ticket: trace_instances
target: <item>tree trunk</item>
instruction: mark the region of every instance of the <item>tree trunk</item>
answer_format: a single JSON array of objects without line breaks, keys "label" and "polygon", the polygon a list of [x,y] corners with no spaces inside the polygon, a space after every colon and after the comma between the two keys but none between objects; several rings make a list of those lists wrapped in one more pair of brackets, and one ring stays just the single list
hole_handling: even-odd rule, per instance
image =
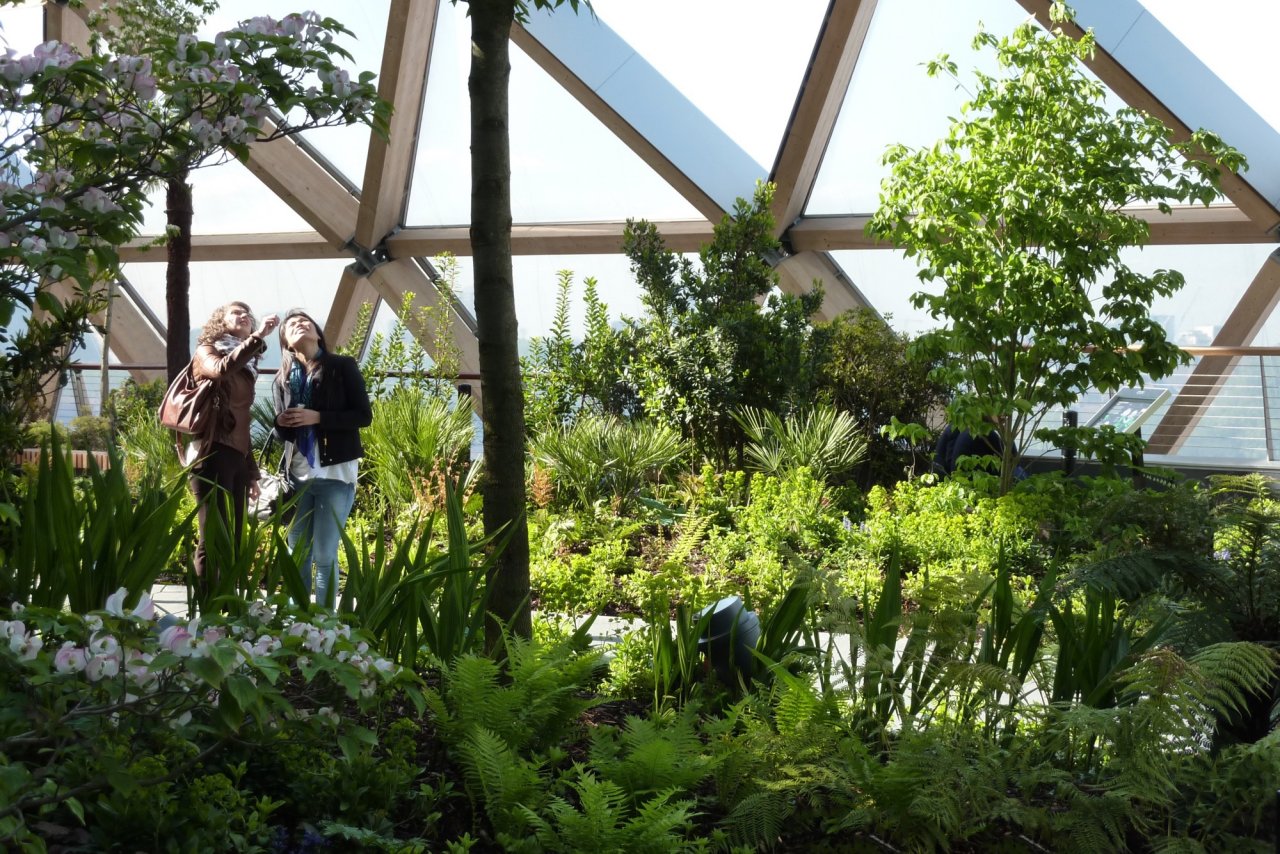
[{"label": "tree trunk", "polygon": [[168,378],[170,382],[184,370],[190,359],[190,313],[189,294],[190,284],[191,230],[193,214],[191,188],[187,183],[188,171],[184,169],[168,180],[166,188],[166,207],[167,223],[172,231],[167,243],[168,257],[166,272],[166,357]]},{"label": "tree trunk", "polygon": [[502,654],[504,625],[519,637],[531,637],[528,529],[525,514],[525,431],[511,253],[510,144],[508,123],[509,37],[514,15],[513,0],[471,0],[472,55],[468,85],[470,99],[472,188],[470,237],[473,250],[476,322],[483,393],[482,404],[484,462],[483,513],[486,534],[506,527],[510,537],[488,577],[489,596],[485,643],[491,654]]}]

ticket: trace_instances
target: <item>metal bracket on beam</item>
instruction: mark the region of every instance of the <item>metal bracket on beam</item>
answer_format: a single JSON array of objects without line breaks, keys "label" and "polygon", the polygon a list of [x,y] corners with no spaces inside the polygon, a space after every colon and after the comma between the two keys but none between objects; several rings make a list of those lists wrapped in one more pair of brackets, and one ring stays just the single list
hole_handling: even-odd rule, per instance
[{"label": "metal bracket on beam", "polygon": [[379,267],[393,260],[385,241],[370,249],[365,248],[352,239],[345,244],[344,248],[351,252],[354,258],[352,264],[348,267],[358,278],[366,278]]}]

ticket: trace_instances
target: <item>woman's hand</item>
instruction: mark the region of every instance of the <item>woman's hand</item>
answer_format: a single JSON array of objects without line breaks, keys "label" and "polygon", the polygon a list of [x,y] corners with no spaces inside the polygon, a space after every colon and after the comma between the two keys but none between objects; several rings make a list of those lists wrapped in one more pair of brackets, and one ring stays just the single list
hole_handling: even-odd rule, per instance
[{"label": "woman's hand", "polygon": [[271,314],[264,317],[258,330],[254,333],[256,337],[265,339],[279,324],[279,317],[275,314]]},{"label": "woman's hand", "polygon": [[260,493],[259,481],[256,479],[250,482],[248,492],[248,500],[251,502],[256,501]]},{"label": "woman's hand", "polygon": [[320,419],[320,411],[299,407],[287,408],[276,420],[280,426],[293,428],[318,424]]}]

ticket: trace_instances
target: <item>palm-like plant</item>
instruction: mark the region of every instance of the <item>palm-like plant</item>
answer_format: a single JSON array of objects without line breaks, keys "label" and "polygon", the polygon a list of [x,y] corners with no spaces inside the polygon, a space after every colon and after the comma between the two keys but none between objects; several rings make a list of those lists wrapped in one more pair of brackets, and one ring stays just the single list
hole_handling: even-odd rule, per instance
[{"label": "palm-like plant", "polygon": [[375,490],[387,506],[403,508],[418,507],[430,510],[443,505],[443,480],[455,475],[471,444],[473,432],[470,408],[454,408],[450,401],[415,387],[400,387],[374,404],[372,424],[361,433],[368,470]]},{"label": "palm-like plant", "polygon": [[588,510],[603,498],[612,498],[617,512],[623,513],[640,493],[646,483],[670,469],[682,457],[685,446],[678,433],[670,427],[649,421],[625,421],[612,417],[582,414],[573,425],[545,431],[533,441],[531,451],[535,460],[553,473],[560,492],[570,496],[573,504]]},{"label": "palm-like plant", "polygon": [[745,454],[755,468],[768,474],[778,475],[801,467],[807,467],[817,480],[828,481],[837,478],[851,470],[865,457],[868,442],[853,417],[848,413],[826,404],[821,404],[795,413],[784,420],[773,411],[745,407],[734,416],[750,440],[745,449]]}]

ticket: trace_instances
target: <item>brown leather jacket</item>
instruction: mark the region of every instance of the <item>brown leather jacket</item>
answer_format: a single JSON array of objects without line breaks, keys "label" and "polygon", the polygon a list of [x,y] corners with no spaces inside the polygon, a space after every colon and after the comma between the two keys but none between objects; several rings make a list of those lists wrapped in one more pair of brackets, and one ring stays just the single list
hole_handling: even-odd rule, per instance
[{"label": "brown leather jacket", "polygon": [[255,335],[251,335],[231,351],[223,355],[212,343],[200,344],[193,357],[193,371],[197,379],[207,378],[219,381],[228,402],[229,417],[224,417],[212,433],[202,438],[202,442],[212,442],[225,444],[249,456],[251,449],[250,429],[251,421],[250,411],[255,399],[255,374],[250,361],[266,349],[265,341]]}]

